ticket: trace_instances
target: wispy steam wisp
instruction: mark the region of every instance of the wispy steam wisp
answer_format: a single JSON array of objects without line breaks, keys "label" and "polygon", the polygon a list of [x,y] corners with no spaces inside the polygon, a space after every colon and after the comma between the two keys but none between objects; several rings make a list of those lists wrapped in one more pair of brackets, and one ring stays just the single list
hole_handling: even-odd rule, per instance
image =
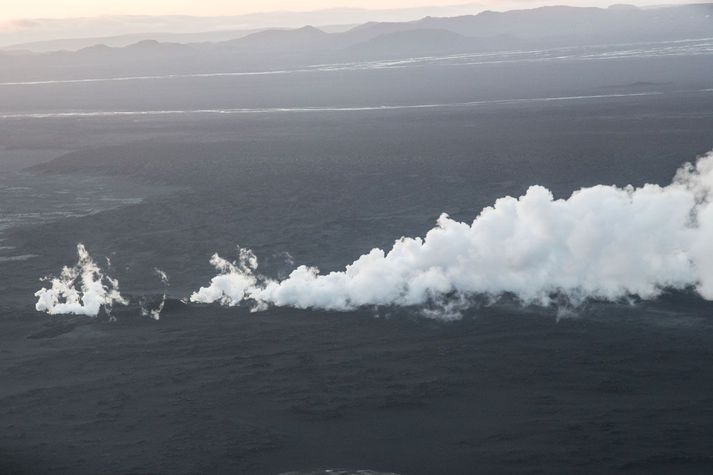
[{"label": "wispy steam wisp", "polygon": [[151,308],[146,300],[142,298],[141,305],[141,312],[142,316],[151,318],[154,320],[158,321],[165,306],[167,296],[165,290],[170,284],[167,274],[160,269],[154,267],[154,272],[160,279],[164,287],[164,291],[161,300],[155,308]]},{"label": "wispy steam wisp", "polygon": [[239,261],[229,262],[215,254],[210,261],[220,273],[210,283],[193,294],[190,301],[205,303],[217,302],[231,306],[246,302],[259,310],[269,305],[342,310],[374,305],[411,306],[477,295],[498,296],[512,294],[525,303],[550,304],[554,295],[576,304],[590,298],[616,300],[633,296],[645,299],[656,297],[665,289],[694,288],[705,299],[713,300],[713,206],[710,200],[713,187],[713,156],[712,152],[698,160],[695,165],[687,164],[679,170],[672,184],[664,187],[654,185],[621,188],[601,185],[576,191],[567,199],[554,199],[550,191],[540,186],[532,186],[520,198],[504,197],[482,210],[472,224],[455,221],[444,214],[424,238],[400,238],[390,250],[373,249],[339,272],[321,274],[316,267],[299,266],[285,280],[274,280],[257,274],[257,260],[250,250],[241,250]]},{"label": "wispy steam wisp", "polygon": [[108,314],[115,303],[127,305],[128,301],[120,295],[118,281],[105,275],[86,250],[83,244],[77,244],[77,250],[79,258],[77,263],[72,267],[64,267],[59,277],[55,278],[44,278],[51,283],[51,288],[42,288],[34,294],[38,299],[35,306],[37,311],[45,312],[52,315],[61,314],[67,314],[84,315],[94,317],[98,316],[103,307]]}]

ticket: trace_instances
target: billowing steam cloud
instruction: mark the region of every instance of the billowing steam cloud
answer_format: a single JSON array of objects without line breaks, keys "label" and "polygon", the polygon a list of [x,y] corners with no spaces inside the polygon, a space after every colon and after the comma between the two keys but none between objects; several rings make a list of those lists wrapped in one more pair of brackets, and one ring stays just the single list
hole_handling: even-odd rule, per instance
[{"label": "billowing steam cloud", "polygon": [[128,301],[120,295],[118,281],[103,274],[98,265],[94,262],[82,243],[76,246],[79,258],[77,264],[72,267],[64,267],[58,278],[44,278],[51,283],[51,287],[41,289],[34,294],[38,299],[35,307],[37,311],[45,312],[52,315],[63,314],[83,315],[96,317],[102,308],[109,314],[114,303],[127,305]]},{"label": "billowing steam cloud", "polygon": [[193,294],[190,301],[206,303],[218,302],[231,306],[246,302],[258,310],[270,305],[342,310],[375,305],[420,305],[447,300],[451,302],[478,295],[496,297],[511,293],[524,303],[549,304],[556,295],[576,304],[590,298],[616,300],[633,296],[645,299],[656,297],[664,289],[694,289],[704,298],[713,300],[713,206],[710,199],[713,186],[713,156],[713,151],[696,163],[683,166],[669,186],[646,185],[640,188],[599,186],[577,190],[567,199],[554,199],[550,191],[540,186],[532,186],[520,198],[504,197],[482,210],[472,224],[455,221],[444,214],[424,238],[400,238],[390,250],[373,249],[339,272],[322,274],[315,267],[299,266],[285,280],[273,280],[257,274],[257,260],[251,251],[242,249],[237,262],[229,262],[215,254],[210,261],[219,273],[210,283]]},{"label": "billowing steam cloud", "polygon": [[[192,294],[190,300],[194,302],[210,303],[217,302],[227,306],[233,306],[238,304],[243,300],[250,297],[253,291],[263,288],[255,274],[258,266],[257,258],[251,250],[238,248],[239,256],[237,261],[231,262],[215,254],[211,258],[210,262],[220,273],[212,279],[210,287],[204,287]],[[262,301],[257,301],[259,306],[263,305]]]}]

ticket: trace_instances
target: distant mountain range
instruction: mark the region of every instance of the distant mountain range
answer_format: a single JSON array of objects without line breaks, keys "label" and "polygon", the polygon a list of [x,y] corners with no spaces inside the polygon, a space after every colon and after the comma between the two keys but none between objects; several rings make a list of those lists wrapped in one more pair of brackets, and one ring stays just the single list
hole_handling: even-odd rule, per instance
[{"label": "distant mountain range", "polygon": [[[294,38],[299,40],[304,34],[301,27],[308,24],[318,27],[322,32],[335,34],[324,42],[345,47],[361,41],[370,41],[378,35],[410,30],[443,30],[469,37],[481,37],[507,35],[524,39],[561,38],[571,37],[574,42],[591,41],[606,42],[616,38],[623,40],[686,36],[686,29],[692,35],[712,35],[710,3],[650,8],[640,8],[630,5],[614,5],[608,8],[590,8],[557,6],[501,12],[485,11],[475,14],[483,8],[477,2],[454,6],[383,10],[337,9],[308,12],[268,13],[226,17],[112,17],[62,20],[36,20],[21,22],[0,35],[0,48],[7,51],[46,52],[65,50],[74,51],[99,44],[117,48],[145,40],[178,43],[219,43],[246,38],[246,43],[254,44],[257,39],[247,38],[266,30],[284,30],[295,29]],[[39,35],[55,36],[50,40],[9,43],[14,39],[31,39]],[[99,36],[87,36],[88,32],[112,34]],[[68,31],[83,37],[67,38]],[[129,28],[129,33],[117,34]]]},{"label": "distant mountain range", "polygon": [[0,54],[0,63],[6,71],[19,70],[29,74],[37,68],[53,68],[57,71],[74,67],[92,67],[96,71],[161,68],[166,71],[248,69],[256,64],[265,65],[304,64],[317,61],[348,61],[354,59],[384,59],[423,55],[529,48],[539,48],[678,40],[713,37],[713,3],[651,8],[617,5],[607,8],[587,8],[559,6],[501,12],[484,11],[478,14],[449,17],[429,17],[407,22],[368,22],[344,31],[327,31],[311,26],[294,29],[274,29],[248,33],[238,38],[213,42],[185,43],[145,40],[123,47],[96,45],[73,52]]},{"label": "distant mountain range", "polygon": [[483,6],[477,3],[465,3],[455,5],[386,9],[337,8],[300,12],[271,12],[247,14],[235,16],[201,17],[176,15],[164,16],[142,16],[136,15],[57,19],[27,19],[0,23],[0,48],[38,52],[45,52],[61,50],[76,50],[97,44],[120,47],[143,40],[152,39],[164,42],[179,42],[184,43],[225,41],[238,38],[257,31],[272,28],[298,28],[308,24],[317,26],[326,31],[343,31],[352,26],[370,21],[409,21],[427,16],[452,16],[476,13],[483,10]]}]

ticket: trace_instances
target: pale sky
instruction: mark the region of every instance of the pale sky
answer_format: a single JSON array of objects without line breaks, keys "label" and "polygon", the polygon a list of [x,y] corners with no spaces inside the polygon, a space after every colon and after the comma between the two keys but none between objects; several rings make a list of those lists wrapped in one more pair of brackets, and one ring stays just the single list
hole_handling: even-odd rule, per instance
[{"label": "pale sky", "polygon": [[209,16],[217,16],[270,11],[302,11],[341,7],[350,7],[380,9],[460,4],[468,0],[447,0],[0,0],[0,20],[31,18],[64,18],[122,14],[150,15],[169,14],[179,14]]}]

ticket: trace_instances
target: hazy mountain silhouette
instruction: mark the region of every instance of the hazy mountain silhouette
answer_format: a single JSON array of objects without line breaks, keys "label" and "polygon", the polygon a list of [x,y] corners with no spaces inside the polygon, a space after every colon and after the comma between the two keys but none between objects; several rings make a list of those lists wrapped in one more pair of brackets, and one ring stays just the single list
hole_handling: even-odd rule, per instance
[{"label": "hazy mountain silhouette", "polygon": [[446,54],[487,50],[493,51],[521,47],[525,42],[513,36],[503,35],[481,38],[469,37],[443,29],[416,29],[384,34],[372,39],[355,45],[349,48],[349,52],[360,56],[373,57],[403,57],[423,55]]},{"label": "hazy mountain silhouette", "polygon": [[370,22],[341,33],[326,33],[310,26],[295,30],[278,30],[264,31],[225,43],[233,47],[293,51],[348,49],[354,51],[368,50],[375,54],[381,51],[388,56],[402,51],[410,53],[433,50],[443,51],[522,46],[529,42],[540,46],[561,45],[605,44],[632,41],[656,41],[713,36],[713,3],[644,9],[626,5],[617,5],[606,9],[559,6],[510,11],[501,13],[488,11],[479,14],[446,18],[427,17],[414,22],[386,23]]},{"label": "hazy mountain silhouette", "polygon": [[[0,24],[0,47],[38,52],[46,52],[62,50],[76,50],[100,43],[115,47],[121,47],[146,39],[153,39],[170,42],[215,42],[235,39],[260,30],[278,28],[298,28],[308,24],[332,31],[342,31],[351,26],[370,21],[408,21],[430,16],[452,16],[475,13],[483,9],[477,2],[453,5],[385,9],[335,8],[300,12],[282,11],[255,13],[232,16],[209,16],[163,15],[154,16],[138,15],[119,15],[83,18],[51,19],[26,19]],[[329,25],[347,25],[333,28]]]},{"label": "hazy mountain silhouette", "polygon": [[286,51],[298,51],[324,48],[325,45],[329,44],[328,40],[329,34],[312,26],[305,26],[301,28],[290,30],[267,30],[251,34],[242,38],[221,43],[221,46],[234,49],[245,50],[255,53],[266,54],[266,53]]},{"label": "hazy mountain silhouette", "polygon": [[616,5],[607,9],[560,6],[544,7],[527,10],[517,10],[500,13],[488,11],[479,14],[447,18],[435,18],[429,17],[413,23],[420,28],[430,28],[445,29],[468,36],[488,36],[504,34],[512,35],[525,39],[535,39],[561,37],[569,37],[573,43],[594,40],[604,42],[631,40],[653,40],[710,36],[713,32],[713,4],[695,4],[689,5],[644,9],[626,5]]},{"label": "hazy mountain silhouette", "polygon": [[271,29],[252,33],[240,38],[214,43],[192,43],[184,44],[145,40],[120,48],[94,46],[75,53],[16,54],[2,58],[2,77],[8,80],[15,77],[42,76],[48,71],[55,77],[66,76],[109,74],[205,72],[228,70],[249,70],[257,68],[272,68],[368,58],[372,59],[530,48],[595,45],[705,38],[713,36],[713,3],[643,9],[626,5],[617,5],[609,8],[547,7],[498,13],[487,11],[480,14],[445,18],[428,17],[412,22],[369,22],[343,32],[327,32],[312,26],[290,29]]}]

